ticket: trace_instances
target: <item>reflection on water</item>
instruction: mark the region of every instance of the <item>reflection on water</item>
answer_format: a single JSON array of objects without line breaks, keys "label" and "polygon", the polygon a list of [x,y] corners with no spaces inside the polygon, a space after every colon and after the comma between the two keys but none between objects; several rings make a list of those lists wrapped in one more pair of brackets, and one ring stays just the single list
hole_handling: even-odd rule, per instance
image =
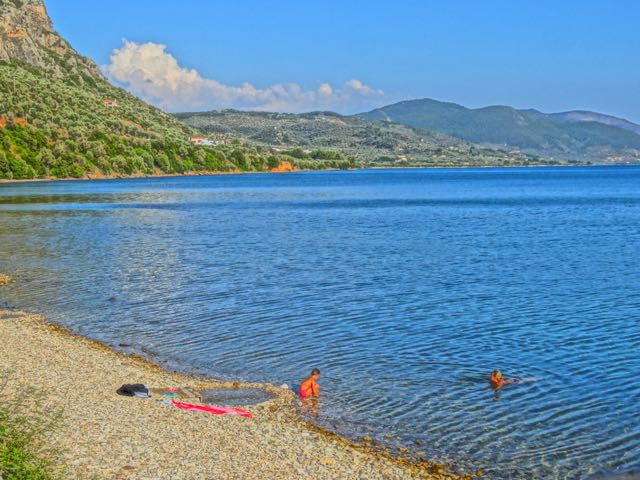
[{"label": "reflection on water", "polygon": [[[582,478],[598,471],[624,472],[640,466],[639,400],[640,342],[640,168],[434,170],[340,172],[0,185],[0,269],[16,279],[1,291],[0,302],[44,313],[86,335],[111,342],[130,344],[176,366],[204,373],[256,381],[296,384],[313,366],[322,369],[323,402],[317,409],[318,421],[348,434],[371,435],[385,442],[392,433],[409,442],[421,439],[420,452],[486,468],[491,478]],[[488,373],[498,367],[508,376],[537,377],[540,381],[510,386],[495,393],[487,384]]]}]

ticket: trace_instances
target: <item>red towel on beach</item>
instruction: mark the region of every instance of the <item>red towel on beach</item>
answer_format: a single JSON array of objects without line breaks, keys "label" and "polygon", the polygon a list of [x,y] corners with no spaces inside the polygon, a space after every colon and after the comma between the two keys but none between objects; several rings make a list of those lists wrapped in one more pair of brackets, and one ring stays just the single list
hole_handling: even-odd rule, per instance
[{"label": "red towel on beach", "polygon": [[252,417],[251,413],[241,409],[237,408],[218,406],[202,405],[198,405],[181,402],[173,400],[172,403],[177,407],[184,410],[191,410],[200,411],[212,414],[222,414],[239,415],[248,418]]}]

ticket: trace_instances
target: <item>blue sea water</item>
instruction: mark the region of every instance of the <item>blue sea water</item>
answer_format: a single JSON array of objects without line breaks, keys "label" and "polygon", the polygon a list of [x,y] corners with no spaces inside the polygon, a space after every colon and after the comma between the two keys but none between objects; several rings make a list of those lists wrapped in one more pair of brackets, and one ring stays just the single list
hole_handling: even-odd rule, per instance
[{"label": "blue sea water", "polygon": [[[349,436],[372,435],[383,444],[422,442],[415,449],[426,456],[450,460],[462,468],[484,468],[490,478],[587,478],[599,472],[627,475],[640,467],[640,167],[450,169],[335,172],[7,184],[0,185],[0,270],[16,280],[0,291],[0,304],[41,312],[85,335],[116,344],[127,343],[171,366],[219,377],[295,384],[313,367],[322,369],[323,400],[316,421]],[[536,379],[494,392],[486,380],[495,367],[507,376]]]}]

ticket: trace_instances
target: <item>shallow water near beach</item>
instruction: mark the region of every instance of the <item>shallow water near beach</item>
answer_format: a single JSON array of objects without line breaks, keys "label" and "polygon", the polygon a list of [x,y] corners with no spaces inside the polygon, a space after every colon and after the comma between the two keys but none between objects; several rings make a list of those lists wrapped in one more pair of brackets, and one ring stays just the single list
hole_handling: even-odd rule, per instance
[{"label": "shallow water near beach", "polygon": [[[382,443],[419,444],[416,451],[469,468],[484,468],[490,478],[587,478],[593,474],[626,478],[640,467],[640,167],[452,169],[364,171],[0,184],[0,270],[15,279],[0,291],[0,305],[41,312],[85,335],[147,353],[168,366],[224,378],[296,384],[314,367],[322,369],[322,400],[318,411],[308,412],[316,421],[349,436],[371,435]],[[493,368],[501,368],[507,376],[531,380],[493,392],[486,381]]]}]

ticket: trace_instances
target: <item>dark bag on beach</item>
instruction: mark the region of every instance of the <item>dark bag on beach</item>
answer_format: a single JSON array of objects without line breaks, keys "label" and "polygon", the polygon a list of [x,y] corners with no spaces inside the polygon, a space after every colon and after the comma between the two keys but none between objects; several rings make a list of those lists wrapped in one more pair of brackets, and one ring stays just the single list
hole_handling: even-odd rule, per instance
[{"label": "dark bag on beach", "polygon": [[142,393],[148,395],[148,389],[142,384],[124,384],[115,392],[119,395],[133,397],[137,393]]}]

